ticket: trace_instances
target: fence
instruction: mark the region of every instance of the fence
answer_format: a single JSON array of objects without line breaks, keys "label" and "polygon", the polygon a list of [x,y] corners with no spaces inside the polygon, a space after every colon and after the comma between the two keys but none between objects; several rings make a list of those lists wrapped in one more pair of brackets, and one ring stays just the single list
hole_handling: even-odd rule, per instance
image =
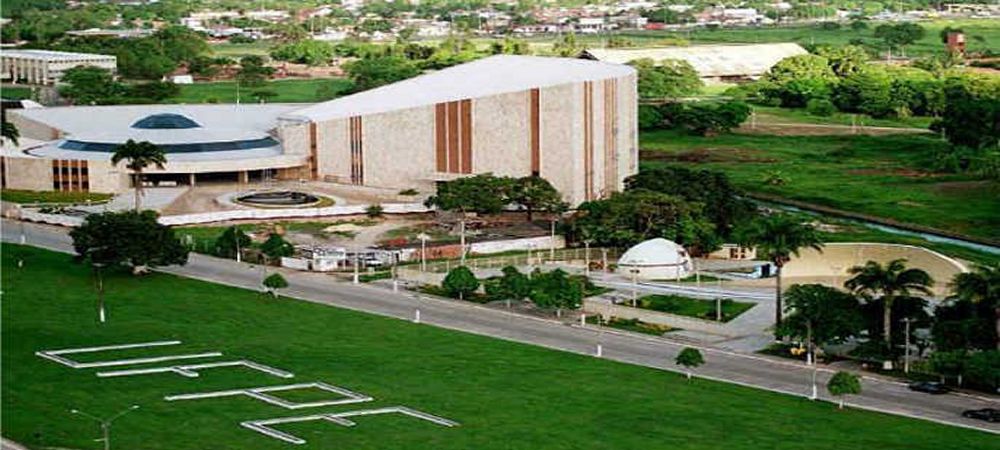
[{"label": "fence", "polygon": [[[589,248],[589,259],[585,248],[564,248],[551,250],[546,249],[502,255],[490,256],[472,256],[466,258],[465,265],[474,271],[479,270],[501,269],[507,266],[527,266],[559,263],[584,265],[589,261],[592,267],[601,268],[606,268],[617,261],[621,254],[621,250],[616,248]],[[457,259],[439,261],[427,261],[425,272],[440,273],[447,273],[453,268],[461,265],[461,260]],[[406,265],[408,269],[420,270],[420,261]]]},{"label": "fence", "polygon": [[[261,220],[278,219],[340,216],[365,214],[369,205],[345,205],[319,208],[259,209],[245,209],[203,213],[163,216],[158,219],[160,223],[166,225],[189,225],[238,220],[257,219]],[[82,224],[84,217],[59,214],[50,214],[42,213],[37,210],[22,208],[20,213],[23,220],[72,227],[78,226]],[[384,214],[400,214],[425,213],[433,210],[419,203],[391,203],[382,205]]]}]

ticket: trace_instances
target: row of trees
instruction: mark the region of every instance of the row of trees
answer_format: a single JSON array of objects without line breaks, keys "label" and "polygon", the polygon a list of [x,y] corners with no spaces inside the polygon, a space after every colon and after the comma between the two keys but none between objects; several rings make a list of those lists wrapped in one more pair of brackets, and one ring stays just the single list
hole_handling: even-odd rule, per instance
[{"label": "row of trees", "polygon": [[518,301],[529,300],[539,308],[556,311],[556,315],[561,315],[562,310],[579,308],[585,295],[595,289],[594,285],[584,276],[570,274],[560,269],[544,272],[537,268],[529,274],[522,273],[514,266],[503,267],[501,276],[480,280],[466,266],[458,266],[450,271],[444,279],[441,286],[445,293],[451,297],[468,300],[474,298],[476,292],[482,287],[485,293],[484,299],[488,301]]},{"label": "row of trees", "polygon": [[443,210],[465,213],[496,214],[511,206],[518,207],[526,212],[528,220],[531,221],[535,212],[561,213],[569,207],[562,199],[561,194],[545,179],[535,175],[518,178],[497,176],[487,173],[440,183],[435,194],[427,199],[425,203],[428,207],[433,206]]},{"label": "row of trees", "polygon": [[[929,358],[929,369],[945,376],[965,376],[974,386],[994,390],[1000,383],[1000,266],[979,266],[973,272],[958,274],[951,282],[955,292],[946,302],[936,307],[933,316],[929,315],[927,301],[918,295],[927,295],[934,280],[923,270],[907,267],[904,260],[894,260],[883,265],[873,261],[850,269],[852,276],[841,290],[817,284],[793,285],[784,296],[787,315],[777,328],[778,335],[791,337],[807,344],[810,355],[813,348],[864,338],[868,340],[855,350],[855,355],[862,358],[895,359],[907,343],[918,348],[914,353],[919,358],[932,343],[935,350]],[[916,330],[929,328],[932,332],[929,340],[922,339]],[[911,334],[899,333],[899,328],[907,330]]]}]

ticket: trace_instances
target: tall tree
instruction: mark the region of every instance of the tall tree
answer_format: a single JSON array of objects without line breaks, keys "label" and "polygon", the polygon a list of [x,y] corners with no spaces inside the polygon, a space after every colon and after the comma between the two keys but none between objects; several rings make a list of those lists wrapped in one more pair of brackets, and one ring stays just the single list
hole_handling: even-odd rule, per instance
[{"label": "tall tree", "polygon": [[126,143],[119,145],[112,156],[111,161],[113,165],[117,165],[120,161],[127,161],[126,168],[132,171],[135,191],[135,211],[141,210],[141,198],[143,194],[143,171],[148,167],[152,165],[162,170],[167,161],[164,151],[159,147],[147,141],[136,142],[130,138]]},{"label": "tall tree", "polygon": [[742,245],[756,248],[758,258],[766,258],[776,267],[775,320],[775,327],[776,333],[782,322],[782,269],[792,256],[798,256],[801,249],[812,248],[821,252],[823,244],[815,228],[790,215],[777,214],[759,218],[744,226],[735,233],[738,242]]},{"label": "tall tree", "polygon": [[814,354],[814,345],[819,346],[843,341],[859,333],[863,327],[863,319],[859,311],[859,303],[853,295],[833,288],[817,284],[792,285],[785,294],[787,314],[782,323],[778,333],[807,341],[810,354]]},{"label": "tall tree", "polygon": [[700,170],[693,170],[681,167],[668,166],[641,171],[625,179],[626,190],[643,189],[680,196],[686,200],[704,205],[704,213],[714,222],[718,235],[728,237],[736,224],[751,219],[755,212],[754,204],[742,197],[742,192],[732,184],[726,174],[718,171]]},{"label": "tall tree", "polygon": [[976,266],[972,272],[956,274],[951,283],[954,294],[953,298],[964,300],[979,304],[984,304],[993,308],[997,337],[995,341],[996,348],[1000,351],[1000,264]]},{"label": "tall tree", "polygon": [[873,299],[879,296],[883,304],[883,338],[886,346],[891,350],[892,342],[891,338],[892,322],[891,316],[893,301],[899,296],[910,296],[915,293],[930,294],[929,287],[933,286],[933,280],[927,272],[921,269],[906,267],[906,259],[895,259],[883,265],[875,261],[868,261],[865,265],[852,267],[847,271],[854,276],[845,282],[845,287],[855,293]]},{"label": "tall tree", "polygon": [[138,211],[109,212],[88,215],[81,226],[75,228],[70,232],[74,249],[81,259],[86,258],[91,262],[110,266],[129,265],[138,273],[150,267],[187,263],[188,250],[175,235],[172,228],[158,223],[156,211]]},{"label": "tall tree", "polygon": [[528,222],[532,221],[534,211],[542,211],[552,213],[560,213],[566,210],[568,206],[562,199],[561,195],[546,179],[533,175],[520,178],[511,184],[508,198],[510,202],[518,204],[525,208]]}]

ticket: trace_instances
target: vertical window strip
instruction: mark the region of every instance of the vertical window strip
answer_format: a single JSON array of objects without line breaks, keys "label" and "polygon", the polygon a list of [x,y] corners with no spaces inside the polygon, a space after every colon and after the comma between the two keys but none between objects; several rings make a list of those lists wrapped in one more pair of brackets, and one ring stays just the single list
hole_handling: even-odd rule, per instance
[{"label": "vertical window strip", "polygon": [[460,100],[461,122],[460,141],[461,146],[460,151],[460,173],[472,174],[472,139],[473,135],[472,128],[473,124],[472,113],[472,104],[471,100]]},{"label": "vertical window strip", "polygon": [[435,144],[436,168],[437,172],[446,172],[448,167],[447,162],[447,151],[446,147],[447,141],[447,103],[438,103],[435,107]]}]

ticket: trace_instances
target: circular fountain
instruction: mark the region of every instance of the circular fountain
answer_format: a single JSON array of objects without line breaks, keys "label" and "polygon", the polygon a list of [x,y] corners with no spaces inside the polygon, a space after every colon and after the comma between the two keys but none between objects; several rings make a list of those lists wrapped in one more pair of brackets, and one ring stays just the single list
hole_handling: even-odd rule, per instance
[{"label": "circular fountain", "polygon": [[266,208],[290,208],[315,206],[323,202],[325,198],[320,196],[304,192],[296,191],[286,191],[269,191],[255,192],[236,196],[234,200],[237,203],[245,205]]}]

